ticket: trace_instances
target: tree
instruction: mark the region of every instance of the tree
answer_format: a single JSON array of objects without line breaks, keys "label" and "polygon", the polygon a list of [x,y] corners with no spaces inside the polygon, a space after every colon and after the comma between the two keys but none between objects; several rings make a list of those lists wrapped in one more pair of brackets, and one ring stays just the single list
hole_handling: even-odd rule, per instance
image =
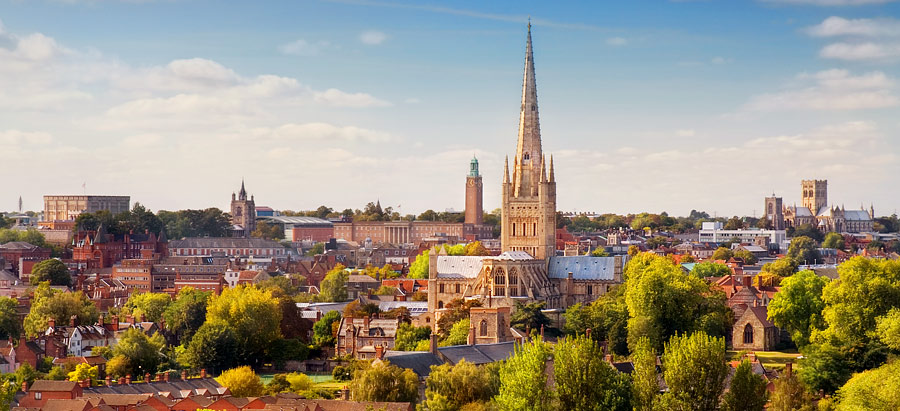
[{"label": "tree", "polygon": [[730,390],[724,395],[722,407],[723,411],[763,411],[767,402],[767,393],[766,389],[767,383],[763,378],[753,373],[752,367],[749,361],[743,360],[737,368],[732,379]]},{"label": "tree", "polygon": [[229,215],[216,208],[210,208],[203,210],[181,210],[174,212],[160,210],[157,215],[165,227],[165,231],[171,238],[198,237],[222,237],[227,235],[231,225]]},{"label": "tree", "polygon": [[781,258],[771,263],[764,264],[761,272],[770,274],[782,278],[791,276],[796,272],[799,264],[794,260],[790,258]]},{"label": "tree", "polygon": [[719,399],[725,386],[725,380],[728,374],[728,366],[725,362],[725,343],[723,338],[711,337],[702,332],[696,332],[688,336],[673,336],[666,345],[663,357],[664,377],[670,391],[663,396],[674,396],[689,403],[692,410],[717,410],[719,403]]},{"label": "tree", "polygon": [[42,282],[49,281],[51,285],[71,286],[71,276],[68,269],[64,263],[57,259],[49,259],[41,261],[34,265],[32,269],[32,273],[30,279],[32,285],[37,285]]},{"label": "tree", "polygon": [[546,307],[546,303],[542,301],[529,303],[523,303],[520,301],[515,301],[515,310],[510,319],[510,325],[513,327],[526,330],[537,330],[550,325],[550,319],[541,311]]},{"label": "tree", "polygon": [[76,364],[76,369],[68,374],[68,380],[70,381],[79,382],[87,380],[94,382],[96,382],[99,377],[99,370],[97,366],[93,366],[84,363]]},{"label": "tree", "polygon": [[165,320],[167,329],[174,333],[178,341],[184,344],[188,344],[196,331],[203,325],[206,316],[207,302],[212,292],[201,291],[191,287],[183,287],[178,293],[174,301],[167,306],[162,316]]},{"label": "tree", "polygon": [[795,374],[790,374],[779,377],[774,381],[775,389],[772,395],[769,405],[769,410],[774,411],[813,411],[816,409],[812,397],[802,383]]},{"label": "tree", "polygon": [[823,338],[834,338],[846,344],[869,343],[876,334],[876,326],[878,318],[887,314],[892,308],[900,307],[900,261],[868,259],[861,257],[854,257],[840,265],[838,269],[839,279],[831,282],[824,288],[822,298],[825,304],[823,314],[827,327],[823,333]]},{"label": "tree", "polygon": [[800,347],[804,346],[810,342],[810,337],[814,331],[823,329],[825,325],[822,313],[825,305],[822,299],[822,291],[829,281],[826,277],[820,277],[810,270],[805,270],[785,279],[781,283],[781,289],[770,303],[768,307],[768,319],[780,328],[784,329],[791,333],[792,340]]},{"label": "tree", "polygon": [[134,293],[130,295],[124,306],[125,312],[130,313],[137,318],[144,316],[147,321],[154,322],[159,322],[171,301],[172,301],[168,294],[164,293],[158,293],[147,292],[143,293]]},{"label": "tree", "polygon": [[7,378],[3,378],[0,384],[0,409],[11,409],[20,385],[16,385],[13,380],[12,382]]},{"label": "tree", "polygon": [[877,334],[881,342],[891,349],[896,351],[900,351],[900,308],[893,308],[884,316],[878,318],[876,327],[877,329]]},{"label": "tree", "polygon": [[742,259],[746,265],[752,265],[757,263],[758,259],[752,252],[742,249],[734,251],[733,257]]},{"label": "tree", "polygon": [[490,251],[485,248],[481,241],[476,241],[466,244],[464,250],[464,254],[467,256],[489,256],[491,255]]},{"label": "tree", "polygon": [[49,320],[53,319],[57,325],[64,325],[69,323],[70,319],[74,316],[77,324],[94,324],[100,316],[95,305],[80,291],[72,293],[68,292],[64,293],[50,288],[49,283],[43,282],[34,289],[32,302],[32,306],[24,321],[24,329],[27,337],[35,337],[46,332]]},{"label": "tree", "polygon": [[20,336],[22,331],[21,322],[19,319],[17,310],[18,306],[18,300],[8,297],[0,297],[0,340],[13,339],[18,339]]},{"label": "tree", "polygon": [[835,232],[831,232],[826,235],[822,244],[822,248],[828,248],[842,250],[845,248],[845,242],[843,236],[840,234]]},{"label": "tree", "polygon": [[284,231],[279,225],[275,224],[271,224],[265,221],[259,221],[255,230],[251,234],[252,237],[261,238],[269,240],[279,240],[284,239]]},{"label": "tree", "polygon": [[816,241],[822,241],[824,238],[824,234],[816,227],[810,224],[801,224],[792,231],[787,233],[791,237],[798,237],[803,236],[808,237]]},{"label": "tree", "polygon": [[186,349],[184,357],[178,360],[193,368],[205,368],[214,373],[236,366],[238,362],[235,354],[238,352],[238,340],[233,329],[228,324],[221,322],[206,322],[197,330]]},{"label": "tree", "polygon": [[470,331],[470,322],[469,318],[464,318],[455,323],[451,328],[446,338],[440,342],[440,346],[450,346],[463,345],[467,344]]},{"label": "tree", "polygon": [[552,352],[551,346],[541,341],[536,339],[516,347],[514,356],[505,361],[500,367],[500,386],[499,393],[494,399],[500,410],[530,410],[541,411],[554,409],[552,405],[552,393],[547,386],[546,363]]},{"label": "tree", "polygon": [[681,257],[681,263],[695,263],[697,262],[694,256],[690,254],[683,254]]},{"label": "tree", "polygon": [[155,374],[159,365],[163,359],[162,351],[165,346],[165,341],[160,333],[156,333],[152,337],[148,337],[141,329],[131,328],[122,333],[113,350],[114,355],[119,356],[123,356],[128,359],[128,362],[131,366],[131,375],[142,375],[146,373]]},{"label": "tree", "polygon": [[392,296],[396,294],[397,290],[397,288],[392,286],[382,285],[376,290],[374,294],[376,295],[383,296]]},{"label": "tree", "polygon": [[226,324],[233,329],[238,345],[237,357],[241,364],[260,364],[267,346],[281,337],[280,330],[282,311],[278,300],[274,298],[270,290],[264,291],[250,285],[238,285],[240,286],[225,289],[220,295],[210,297],[207,309],[207,322],[220,322]]},{"label": "tree", "polygon": [[712,260],[722,260],[726,261],[730,260],[733,256],[733,251],[730,249],[722,247],[718,247],[714,252],[712,256]]},{"label": "tree", "polygon": [[323,254],[325,250],[325,244],[322,242],[317,242],[319,243],[315,243],[306,253],[306,256],[312,257],[321,254]]},{"label": "tree", "polygon": [[418,395],[418,378],[412,370],[400,368],[379,360],[372,363],[366,368],[356,372],[349,386],[353,400],[358,401],[393,402],[416,402]]},{"label": "tree", "polygon": [[734,230],[743,229],[744,225],[742,220],[736,216],[729,218],[724,227],[725,230]]},{"label": "tree", "polygon": [[599,247],[596,248],[589,254],[593,257],[609,257],[609,253],[606,252],[605,248]]},{"label": "tree", "polygon": [[132,366],[128,358],[123,355],[115,355],[107,362],[106,371],[107,374],[114,378],[124,377],[132,373]]},{"label": "tree", "polygon": [[258,397],[263,395],[265,389],[258,375],[247,365],[227,370],[220,375],[216,380],[231,391],[232,396],[237,397]]},{"label": "tree", "polygon": [[414,279],[424,279],[428,278],[429,274],[429,250],[425,250],[418,255],[412,264],[410,264],[409,271],[407,277]]},{"label": "tree", "polygon": [[455,365],[445,364],[432,367],[431,372],[426,380],[425,400],[423,404],[424,408],[430,410],[457,410],[469,404],[487,404],[497,393],[499,388],[498,383],[487,366],[479,367],[463,359]]},{"label": "tree", "polygon": [[349,274],[343,265],[337,264],[333,269],[328,272],[320,284],[320,300],[326,302],[341,302],[346,301],[348,297],[347,290],[347,282],[349,278]]},{"label": "tree", "polygon": [[650,340],[645,337],[639,339],[635,344],[634,350],[632,354],[632,360],[634,367],[632,374],[633,381],[632,386],[632,403],[635,411],[652,411],[654,400],[658,397],[660,390],[658,379],[656,352]]},{"label": "tree", "polygon": [[414,351],[421,341],[428,341],[431,334],[431,328],[427,326],[418,327],[407,323],[401,323],[397,329],[394,349],[400,351]]},{"label": "tree", "polygon": [[848,354],[843,348],[827,343],[822,344],[810,344],[804,347],[801,353],[805,357],[799,361],[802,368],[798,371],[800,380],[810,389],[816,391],[820,390],[829,393],[833,393],[839,388],[850,378],[853,371],[851,361],[847,358]]},{"label": "tree", "polygon": [[437,330],[441,338],[446,338],[452,326],[463,319],[468,319],[470,309],[473,307],[478,307],[482,305],[479,300],[472,300],[454,299],[447,303],[444,308],[447,310],[437,322]]},{"label": "tree", "polygon": [[733,274],[732,269],[725,265],[711,261],[705,261],[694,265],[694,266],[690,273],[695,277],[704,279],[710,277],[721,277]]},{"label": "tree", "polygon": [[556,345],[553,356],[554,360],[554,380],[559,406],[567,410],[631,410],[631,382],[628,376],[619,372],[604,360],[603,351],[595,341],[583,336],[578,337],[567,337]]},{"label": "tree", "polygon": [[805,236],[801,236],[799,237],[794,237],[791,241],[786,257],[792,260],[797,264],[814,264],[816,261],[822,259],[817,249],[816,240]]},{"label": "tree", "polygon": [[850,410],[862,410],[887,411],[900,409],[900,361],[894,361],[878,368],[862,372],[855,375],[838,391],[837,397],[838,399],[837,411]]},{"label": "tree", "polygon": [[327,313],[313,325],[313,341],[315,345],[322,347],[333,346],[335,343],[335,336],[333,330],[333,324],[339,322],[341,319],[341,314],[337,311],[331,311]]}]

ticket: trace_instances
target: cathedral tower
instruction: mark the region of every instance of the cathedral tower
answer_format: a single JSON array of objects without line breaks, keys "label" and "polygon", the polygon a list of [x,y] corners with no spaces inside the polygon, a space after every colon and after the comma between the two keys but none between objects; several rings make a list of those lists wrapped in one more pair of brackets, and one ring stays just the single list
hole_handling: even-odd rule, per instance
[{"label": "cathedral tower", "polygon": [[814,216],[816,215],[828,205],[827,200],[827,180],[801,180],[802,192],[802,200],[801,205],[809,209]]},{"label": "cathedral tower", "polygon": [[482,178],[479,171],[477,158],[473,158],[470,163],[470,170],[467,176],[466,181],[465,224],[479,225],[483,225],[483,189]]},{"label": "cathedral tower", "polygon": [[532,48],[531,27],[529,22],[528,29],[517,147],[511,179],[510,177],[508,159],[505,165],[502,187],[501,243],[503,251],[524,251],[538,259],[546,259],[555,255],[556,201],[556,188],[552,157],[546,161],[542,151],[534,64]]},{"label": "cathedral tower", "polygon": [[241,189],[237,195],[232,194],[231,209],[232,226],[240,226],[243,230],[236,230],[233,236],[249,237],[252,232],[256,229],[256,220],[255,203],[252,195],[248,200],[243,180],[242,181]]},{"label": "cathedral tower", "polygon": [[783,211],[783,199],[777,196],[773,193],[771,197],[766,197],[765,200],[764,216],[767,220],[767,228],[777,230],[785,230],[785,221]]}]

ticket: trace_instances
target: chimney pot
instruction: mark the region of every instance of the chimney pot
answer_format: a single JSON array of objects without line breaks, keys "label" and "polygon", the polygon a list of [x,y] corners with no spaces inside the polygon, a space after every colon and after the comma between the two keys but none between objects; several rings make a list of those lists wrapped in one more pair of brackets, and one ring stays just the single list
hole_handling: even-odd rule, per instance
[{"label": "chimney pot", "polygon": [[27,381],[23,381],[22,384],[21,388],[23,392],[28,392],[28,385]]},{"label": "chimney pot", "polygon": [[151,382],[151,375],[148,371],[144,376],[144,382]]},{"label": "chimney pot", "polygon": [[432,354],[437,355],[438,351],[437,352],[438,342],[438,338],[437,334],[433,333],[430,335],[430,339],[429,350]]},{"label": "chimney pot", "polygon": [[165,382],[169,382],[169,374],[170,373],[166,372],[164,373],[163,374],[163,378]]},{"label": "chimney pot", "polygon": [[125,379],[124,377],[119,377],[118,381],[117,381],[119,385],[124,385],[126,380]]},{"label": "chimney pot", "polygon": [[54,328],[55,326],[55,319],[51,318],[48,321],[48,325],[50,328]]},{"label": "chimney pot", "polygon": [[201,369],[200,377],[203,379],[205,379],[207,376],[205,368],[203,369]]},{"label": "chimney pot", "polygon": [[129,385],[131,384],[131,380],[132,378],[131,374],[127,374],[125,378],[125,383]]},{"label": "chimney pot", "polygon": [[111,386],[112,384],[112,380],[111,376],[107,375],[105,379],[105,385],[107,386]]},{"label": "chimney pot", "polygon": [[384,359],[384,346],[378,345],[380,346],[376,346],[375,349],[376,353],[375,354],[377,359],[382,360]]},{"label": "chimney pot", "polygon": [[187,380],[187,372],[186,370],[182,370],[181,375],[181,379],[183,380]]}]

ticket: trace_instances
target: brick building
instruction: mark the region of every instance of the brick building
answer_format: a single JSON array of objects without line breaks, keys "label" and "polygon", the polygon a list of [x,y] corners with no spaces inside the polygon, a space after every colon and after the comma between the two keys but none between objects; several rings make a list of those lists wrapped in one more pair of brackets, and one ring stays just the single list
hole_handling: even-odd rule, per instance
[{"label": "brick building", "polygon": [[276,259],[285,258],[288,250],[278,242],[259,238],[200,237],[171,240],[168,245],[169,257],[191,256],[206,257],[222,256],[226,257],[259,258],[269,258]]},{"label": "brick building", "polygon": [[376,355],[376,351],[379,347],[383,352],[394,348],[399,319],[373,318],[366,317],[362,318],[346,317],[341,320],[337,333],[336,356],[351,355],[359,359],[373,359]]},{"label": "brick building", "polygon": [[122,235],[116,235],[108,234],[105,227],[101,224],[96,231],[79,231],[73,240],[72,258],[71,263],[81,270],[87,269],[108,268],[125,259],[159,259],[168,253],[168,241],[164,230],[157,234],[146,231],[142,233],[130,233]]},{"label": "brick building", "polygon": [[16,242],[9,242],[4,244],[0,244],[0,258],[8,262],[11,266],[12,272],[20,274],[20,270],[23,260],[30,260],[32,265],[36,262],[51,258],[50,257],[52,251],[48,248],[39,247],[26,242],[14,241]]}]

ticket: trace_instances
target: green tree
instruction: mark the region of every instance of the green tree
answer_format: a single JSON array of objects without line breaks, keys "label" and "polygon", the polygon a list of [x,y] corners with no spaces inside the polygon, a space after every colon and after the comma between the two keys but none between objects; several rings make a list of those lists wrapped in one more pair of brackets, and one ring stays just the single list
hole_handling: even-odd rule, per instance
[{"label": "green tree", "polygon": [[11,381],[7,378],[3,378],[0,384],[0,409],[11,409],[17,393],[20,386],[16,385],[14,381]]},{"label": "green tree", "polygon": [[733,257],[737,258],[741,258],[745,264],[750,265],[756,264],[758,262],[758,258],[751,252],[743,249],[740,249],[733,252]]},{"label": "green tree", "polygon": [[174,333],[175,337],[184,344],[189,343],[191,339],[198,329],[203,325],[206,315],[207,302],[211,294],[210,292],[202,291],[196,289],[192,287],[183,287],[178,293],[174,301],[168,305],[163,314],[166,324],[167,329]]},{"label": "green tree", "polygon": [[845,242],[843,237],[840,233],[832,232],[826,235],[822,244],[822,248],[828,248],[842,250],[845,248]]},{"label": "green tree", "polygon": [[712,261],[704,261],[695,265],[691,271],[692,275],[698,278],[717,277],[721,277],[733,274],[733,271],[728,266]]},{"label": "green tree", "polygon": [[452,326],[461,320],[469,318],[469,312],[472,307],[477,307],[482,305],[480,301],[476,300],[472,300],[454,299],[447,303],[444,308],[447,310],[437,322],[437,330],[439,335],[442,339],[447,337]]},{"label": "green tree", "polygon": [[275,224],[271,224],[265,221],[260,221],[257,223],[257,227],[251,234],[252,237],[261,238],[269,240],[279,240],[284,239],[284,231],[279,225]]},{"label": "green tree", "polygon": [[774,275],[782,278],[791,276],[796,272],[799,264],[794,260],[790,258],[781,258],[771,263],[764,264],[762,268],[762,272]]},{"label": "green tree", "polygon": [[313,342],[319,347],[324,347],[333,346],[335,343],[334,326],[333,324],[341,322],[341,313],[337,311],[331,311],[327,313],[313,325]]},{"label": "green tree", "polygon": [[99,370],[97,366],[92,366],[88,364],[82,363],[81,364],[77,364],[75,370],[68,374],[68,380],[70,381],[79,382],[89,380],[92,382],[96,382],[99,376]]},{"label": "green tree", "polygon": [[207,309],[207,322],[220,322],[226,324],[233,329],[238,345],[238,350],[236,354],[240,363],[255,365],[260,364],[268,345],[281,337],[280,328],[282,312],[279,302],[272,294],[270,290],[264,291],[252,286],[240,285],[236,287],[226,289],[218,296],[214,295],[210,298]]},{"label": "green tree", "polygon": [[838,266],[839,279],[831,282],[824,288],[823,299],[825,306],[823,314],[827,327],[823,334],[823,338],[834,338],[846,344],[867,343],[877,337],[876,324],[878,318],[887,314],[892,308],[900,307],[900,261],[869,259],[861,257],[855,257]]},{"label": "green tree", "polygon": [[828,343],[821,344],[809,344],[801,350],[804,357],[800,362],[801,367],[798,372],[800,380],[810,389],[816,391],[822,390],[827,393],[833,393],[850,378],[853,371],[853,367],[847,353],[843,347],[837,347]]},{"label": "green tree", "polygon": [[719,247],[714,252],[711,258],[714,260],[722,260],[727,261],[732,258],[734,254],[732,250],[727,248]]},{"label": "green tree", "polygon": [[884,316],[878,318],[876,327],[878,337],[883,344],[896,351],[900,351],[900,308],[893,308]]},{"label": "green tree", "polygon": [[489,256],[491,255],[490,251],[485,248],[481,241],[476,241],[466,244],[464,250],[464,254],[467,256]]},{"label": "green tree", "polygon": [[230,220],[230,216],[217,208],[209,208],[202,210],[181,210],[174,212],[160,210],[157,215],[165,227],[165,231],[170,238],[199,237],[226,237],[231,226]]},{"label": "green tree", "polygon": [[550,319],[541,311],[546,307],[546,303],[542,301],[529,303],[524,303],[520,301],[515,301],[515,310],[510,319],[510,325],[513,327],[526,330],[539,330],[543,327],[548,327],[550,324]]},{"label": "green tree", "polygon": [[130,295],[124,306],[124,311],[138,318],[144,316],[147,321],[156,322],[163,318],[163,314],[166,310],[172,301],[169,295],[165,293],[158,293],[147,292],[143,293],[134,293]]},{"label": "green tree", "polygon": [[0,297],[0,340],[13,339],[18,339],[22,332],[21,322],[19,319],[17,310],[18,306],[18,300],[8,297]]},{"label": "green tree", "polygon": [[383,296],[392,296],[396,294],[397,290],[397,288],[392,286],[382,285],[376,290],[374,294],[376,295]]},{"label": "green tree", "polygon": [[855,375],[839,390],[837,396],[838,400],[837,411],[865,410],[880,411],[890,411],[900,409],[900,361],[894,361],[878,368],[862,372]]},{"label": "green tree", "polygon": [[589,254],[593,257],[609,257],[609,253],[606,252],[605,248],[599,247],[596,248]]},{"label": "green tree", "polygon": [[242,366],[227,370],[220,375],[216,380],[231,391],[232,396],[237,397],[258,397],[263,395],[265,389],[259,376],[248,366]]},{"label": "green tree", "polygon": [[401,323],[397,329],[394,349],[401,351],[414,351],[421,341],[428,341],[431,334],[431,328],[427,326],[418,327],[408,323]]},{"label": "green tree", "polygon": [[118,378],[123,377],[132,373],[132,366],[128,358],[123,355],[115,355],[107,362],[106,369],[107,374],[114,378]]},{"label": "green tree", "polygon": [[418,255],[412,264],[410,264],[409,271],[407,277],[414,279],[424,279],[428,278],[429,274],[429,250],[425,250]]},{"label": "green tree", "polygon": [[450,346],[463,345],[467,344],[470,331],[470,321],[468,318],[464,318],[455,323],[451,328],[446,338],[440,342],[440,346]]},{"label": "green tree", "polygon": [[650,340],[646,338],[640,338],[635,344],[635,348],[632,354],[632,360],[634,367],[632,374],[633,381],[632,386],[633,397],[632,404],[635,411],[652,411],[654,400],[658,397],[660,390],[658,379],[656,352]]},{"label": "green tree", "polygon": [[729,218],[724,227],[725,230],[734,230],[743,229],[744,225],[742,220],[736,216]]},{"label": "green tree", "polygon": [[768,306],[768,319],[778,327],[790,332],[792,339],[797,345],[802,347],[809,343],[810,337],[814,331],[823,329],[825,325],[822,313],[825,305],[822,299],[822,293],[829,280],[825,277],[820,277],[808,269],[782,280],[780,289]]},{"label": "green tree", "polygon": [[319,296],[321,301],[330,302],[341,302],[346,301],[348,297],[347,290],[347,282],[349,278],[349,274],[343,265],[337,264],[333,269],[328,272],[320,284],[320,292]]},{"label": "green tree", "polygon": [[51,285],[71,286],[71,276],[68,269],[64,263],[57,259],[49,259],[37,263],[33,266],[30,280],[32,285],[37,285],[42,282],[49,281]]},{"label": "green tree", "polygon": [[497,379],[492,375],[490,366],[479,367],[463,359],[455,365],[445,364],[431,367],[431,372],[426,380],[425,400],[423,404],[424,408],[430,410],[458,410],[467,405],[473,405],[477,404],[484,405],[490,402],[491,398],[498,393],[499,388]]},{"label": "green tree", "polygon": [[801,224],[792,231],[787,233],[791,237],[802,237],[800,236],[808,237],[816,241],[822,241],[824,238],[824,234],[816,227],[810,224]]},{"label": "green tree", "polygon": [[515,354],[500,366],[500,385],[499,394],[494,398],[499,410],[532,410],[539,411],[555,409],[552,405],[552,392],[547,386],[546,362],[552,353],[551,347],[540,340],[535,340],[516,347]]},{"label": "green tree", "polygon": [[631,410],[631,382],[628,376],[620,373],[604,360],[603,351],[594,340],[582,337],[567,337],[556,345],[553,355],[554,361],[554,380],[558,402],[562,409],[571,410]]},{"label": "green tree", "polygon": [[376,361],[367,367],[355,373],[353,379],[349,385],[353,401],[400,402],[416,402],[418,395],[418,378],[412,370],[399,368],[382,361]]},{"label": "green tree", "polygon": [[725,387],[725,380],[728,374],[728,366],[725,362],[725,343],[723,338],[711,337],[702,332],[696,332],[688,336],[673,336],[666,345],[663,357],[664,377],[670,391],[663,396],[674,396],[680,399],[687,399],[692,410],[717,410],[719,403],[719,399]]},{"label": "green tree", "polygon": [[812,397],[803,384],[794,373],[791,375],[784,375],[774,380],[775,390],[772,394],[768,409],[772,411],[812,411],[816,410]]},{"label": "green tree", "polygon": [[71,317],[75,315],[77,324],[94,324],[99,317],[98,308],[81,292],[65,293],[50,288],[49,283],[44,282],[34,288],[32,306],[24,321],[24,329],[27,337],[35,337],[44,333],[47,329],[49,320],[53,319],[57,325],[65,325],[69,323]]},{"label": "green tree", "polygon": [[165,346],[165,342],[160,333],[156,333],[152,337],[148,337],[142,330],[135,328],[131,328],[122,333],[113,350],[114,355],[118,356],[120,355],[126,358],[131,366],[131,374],[136,376],[148,373],[155,374],[158,368],[163,359],[162,351]]},{"label": "green tree", "polygon": [[312,257],[317,255],[322,254],[325,252],[325,244],[321,242],[317,242],[319,243],[315,243],[306,253],[306,256]]},{"label": "green tree", "polygon": [[730,390],[723,396],[722,411],[763,411],[767,402],[767,383],[764,378],[753,373],[752,367],[749,361],[744,360],[737,368],[732,379]]},{"label": "green tree", "polygon": [[193,368],[205,368],[214,374],[223,370],[231,368],[238,364],[237,355],[239,343],[234,331],[228,324],[221,322],[206,322],[197,330],[186,349],[183,357],[178,360]]},{"label": "green tree", "polygon": [[797,264],[813,264],[818,260],[822,260],[817,248],[816,240],[805,236],[800,236],[792,238],[786,257],[792,260]]}]

